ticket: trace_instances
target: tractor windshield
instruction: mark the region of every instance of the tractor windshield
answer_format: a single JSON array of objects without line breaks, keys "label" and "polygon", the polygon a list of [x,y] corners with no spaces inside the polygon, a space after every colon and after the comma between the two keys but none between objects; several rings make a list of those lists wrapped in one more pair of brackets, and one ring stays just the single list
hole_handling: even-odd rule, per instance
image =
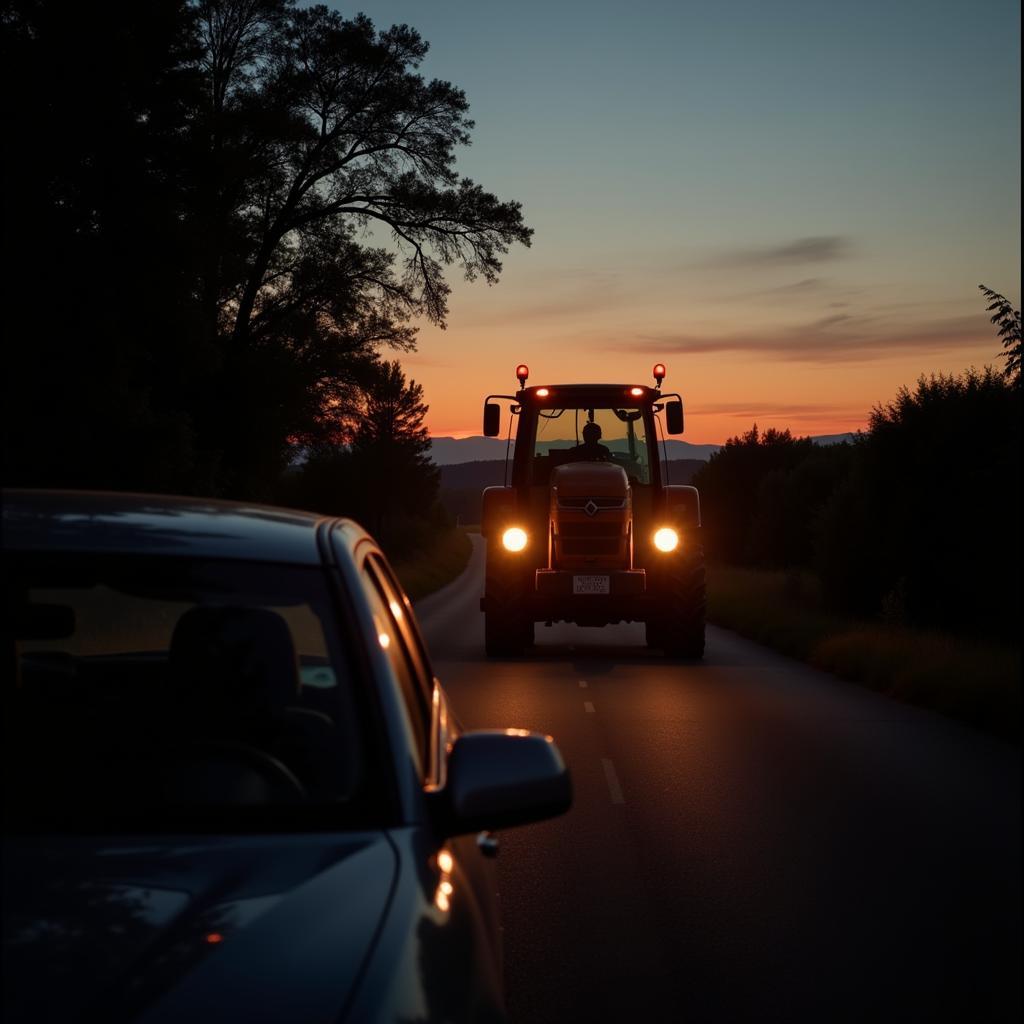
[{"label": "tractor windshield", "polygon": [[[608,408],[538,408],[532,456],[532,483],[547,484],[553,467],[572,461],[608,461],[621,466],[635,485],[651,483],[650,454],[643,410],[637,406]],[[652,437],[651,444],[656,447],[656,441]]]}]

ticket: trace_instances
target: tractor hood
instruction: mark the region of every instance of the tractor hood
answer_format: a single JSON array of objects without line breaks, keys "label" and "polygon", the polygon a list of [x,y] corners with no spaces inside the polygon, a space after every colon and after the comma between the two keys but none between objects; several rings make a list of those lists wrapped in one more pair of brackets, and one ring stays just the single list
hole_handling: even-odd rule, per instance
[{"label": "tractor hood", "polygon": [[631,494],[628,478],[623,468],[608,462],[575,462],[554,468],[551,477],[551,568],[566,570],[622,570],[631,568]]},{"label": "tractor hood", "polygon": [[619,466],[606,462],[583,461],[560,465],[551,472],[551,485],[559,500],[597,496],[625,499],[629,492],[629,482],[626,472]]}]

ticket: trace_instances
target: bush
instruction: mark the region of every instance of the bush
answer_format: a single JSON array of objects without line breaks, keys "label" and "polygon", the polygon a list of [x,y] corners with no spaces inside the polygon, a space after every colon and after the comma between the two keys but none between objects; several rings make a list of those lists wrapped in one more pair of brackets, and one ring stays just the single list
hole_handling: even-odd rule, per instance
[{"label": "bush", "polygon": [[1015,638],[1020,619],[1020,399],[1009,381],[988,367],[960,375],[921,377],[914,391],[902,388],[894,401],[873,411],[869,431],[857,441],[853,470],[828,501],[818,526],[816,567],[826,596],[836,605],[857,612],[900,614],[911,624],[970,634]]},{"label": "bush", "polygon": [[1020,741],[1021,661],[1019,648],[997,643],[970,640],[898,624],[865,621],[824,607],[809,574],[711,565],[709,572],[709,620],[848,680],[856,682],[906,702],[928,707],[975,725],[997,735]]},{"label": "bush", "polygon": [[778,567],[811,565],[813,560],[812,525],[837,484],[850,471],[851,447],[845,444],[818,447],[808,438],[794,438],[788,430],[759,433],[756,424],[748,433],[730,439],[692,479],[701,492],[706,545],[713,557],[734,563]]}]

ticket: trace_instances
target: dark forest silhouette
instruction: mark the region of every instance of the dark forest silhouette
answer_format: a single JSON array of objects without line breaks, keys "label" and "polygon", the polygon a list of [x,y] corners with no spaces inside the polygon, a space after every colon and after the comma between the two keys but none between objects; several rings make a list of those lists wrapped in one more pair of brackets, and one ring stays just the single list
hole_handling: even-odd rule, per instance
[{"label": "dark forest silhouette", "polygon": [[902,387],[893,400],[872,410],[868,428],[851,443],[819,447],[786,431],[753,429],[728,441],[693,478],[701,491],[707,548],[713,558],[730,563],[813,571],[829,605],[863,615],[969,635],[1018,641],[1021,610],[1021,407],[1019,315],[1003,297],[982,287],[1005,348],[1006,368],[969,369],[960,374],[921,376],[913,389]]},{"label": "dark forest silhouette", "polygon": [[353,516],[379,539],[393,557],[402,558],[421,553],[439,529],[443,529],[451,522],[438,502],[440,474],[430,459],[430,439],[424,420],[428,407],[423,400],[423,388],[414,381],[407,381],[397,361],[376,363],[355,407],[356,420],[349,445],[330,442],[309,447],[303,454],[301,464],[285,474],[274,497],[283,503],[326,513]]},{"label": "dark forest silhouette", "polygon": [[105,487],[271,498],[294,450],[357,441],[356,422],[386,372],[381,349],[410,350],[415,343],[414,316],[443,324],[447,309],[446,265],[493,283],[510,244],[531,242],[518,203],[500,200],[454,170],[455,151],[469,141],[472,126],[464,93],[447,82],[426,80],[416,72],[428,45],[407,25],[378,31],[363,15],[347,20],[324,6],[297,8],[291,0],[121,1],[96,5],[18,1],[6,6],[1,28],[9,160],[5,164],[5,227],[16,258],[9,274],[4,481],[8,484]]}]

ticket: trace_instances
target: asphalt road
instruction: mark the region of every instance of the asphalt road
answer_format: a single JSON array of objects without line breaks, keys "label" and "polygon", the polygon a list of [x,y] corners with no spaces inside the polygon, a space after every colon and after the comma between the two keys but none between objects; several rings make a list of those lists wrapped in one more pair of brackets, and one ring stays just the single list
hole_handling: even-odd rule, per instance
[{"label": "asphalt road", "polygon": [[565,625],[537,626],[537,648],[520,660],[491,661],[483,655],[482,552],[479,544],[462,579],[417,606],[435,664],[465,728],[518,726],[553,734],[573,770],[575,807],[561,819],[502,833],[499,869],[509,1007],[514,1022],[625,1021],[1017,1021],[1020,1015],[1020,752],[943,718],[838,681],[723,630],[709,628],[707,657],[699,664],[673,662],[646,651],[640,624],[588,629]]}]

